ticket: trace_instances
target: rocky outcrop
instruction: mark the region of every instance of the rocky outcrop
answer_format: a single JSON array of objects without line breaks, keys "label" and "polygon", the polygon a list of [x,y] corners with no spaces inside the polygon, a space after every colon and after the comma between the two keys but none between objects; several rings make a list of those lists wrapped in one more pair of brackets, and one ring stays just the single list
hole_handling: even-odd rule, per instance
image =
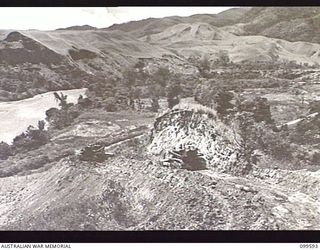
[{"label": "rocky outcrop", "polygon": [[213,169],[220,172],[239,174],[243,173],[244,163],[244,159],[242,156],[241,148],[237,143],[239,136],[232,129],[228,127],[217,118],[215,111],[200,105],[194,105],[187,107],[177,107],[162,115],[156,119],[151,137],[151,143],[148,148],[150,154],[157,157],[164,165],[177,166],[180,168],[185,168],[193,170],[206,169]]}]

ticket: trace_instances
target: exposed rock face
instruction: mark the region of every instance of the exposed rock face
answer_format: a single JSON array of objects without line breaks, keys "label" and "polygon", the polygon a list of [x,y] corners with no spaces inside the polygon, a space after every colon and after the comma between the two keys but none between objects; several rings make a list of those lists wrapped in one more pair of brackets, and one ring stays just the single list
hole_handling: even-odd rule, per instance
[{"label": "exposed rock face", "polygon": [[187,108],[175,108],[156,119],[151,137],[152,141],[148,148],[150,153],[161,158],[159,159],[167,165],[173,162],[178,162],[182,167],[194,170],[203,169],[201,159],[205,160],[206,164],[205,168],[214,169],[219,172],[239,174],[243,172],[244,160],[241,153],[241,149],[236,141],[239,136],[219,120],[216,116],[213,110],[208,109],[202,106],[196,106]]}]

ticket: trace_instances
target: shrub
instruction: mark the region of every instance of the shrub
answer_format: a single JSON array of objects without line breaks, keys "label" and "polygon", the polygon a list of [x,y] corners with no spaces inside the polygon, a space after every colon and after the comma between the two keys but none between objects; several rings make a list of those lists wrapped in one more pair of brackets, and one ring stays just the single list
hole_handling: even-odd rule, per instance
[{"label": "shrub", "polygon": [[71,125],[73,123],[74,119],[78,117],[80,113],[78,109],[79,105],[73,105],[68,108],[59,110],[59,109],[52,108],[46,111],[46,116],[47,114],[46,120],[51,123],[50,124],[51,128],[61,129]]},{"label": "shrub", "polygon": [[234,96],[232,92],[228,91],[224,88],[219,86],[215,83],[210,82],[206,84],[198,86],[194,97],[195,101],[196,101],[201,104],[208,107],[215,107],[219,115],[224,116],[228,114],[232,109],[233,111],[234,105],[230,102],[233,100]]},{"label": "shrub", "polygon": [[271,116],[270,104],[269,103],[267,99],[268,98],[255,97],[252,101],[246,100],[238,100],[237,107],[237,109],[241,112],[251,112],[253,115],[256,122],[260,122],[264,121],[269,124],[271,124],[274,122]]},{"label": "shrub", "polygon": [[139,59],[138,62],[133,66],[135,67],[133,68],[142,69],[145,67],[145,62],[144,64],[143,60]]},{"label": "shrub", "polygon": [[113,112],[117,111],[117,104],[116,106],[117,101],[116,98],[112,97],[110,97],[104,100],[104,105],[105,109],[109,112]]},{"label": "shrub", "polygon": [[216,64],[214,65],[224,66],[228,66],[230,63],[230,59],[227,53],[228,52],[222,51],[221,50],[218,54],[218,59],[216,59],[214,63]]},{"label": "shrub", "polygon": [[320,131],[320,114],[319,114],[314,117],[311,117],[302,121],[298,123],[294,131],[295,132],[291,134],[291,140],[296,143],[301,145],[306,144],[306,145],[317,144],[319,143]]},{"label": "shrub", "polygon": [[210,64],[209,60],[207,56],[204,56],[199,62],[197,66],[198,69],[201,76],[205,78],[209,77],[210,65]]},{"label": "shrub", "polygon": [[311,101],[309,105],[309,113],[312,114],[310,113],[320,112],[320,101],[316,100],[315,101]]},{"label": "shrub", "polygon": [[156,84],[158,84],[163,87],[167,87],[166,86],[169,80],[171,72],[170,71],[167,67],[160,67],[152,76],[153,79]]},{"label": "shrub", "polygon": [[12,155],[12,148],[8,144],[4,142],[0,142],[0,160],[5,160],[10,156]]}]

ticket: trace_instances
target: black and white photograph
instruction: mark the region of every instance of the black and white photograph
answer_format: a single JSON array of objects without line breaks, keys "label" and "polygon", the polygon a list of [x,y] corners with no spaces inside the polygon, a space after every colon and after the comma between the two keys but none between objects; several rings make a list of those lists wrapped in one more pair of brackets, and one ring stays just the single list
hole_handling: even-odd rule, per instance
[{"label": "black and white photograph", "polygon": [[0,231],[128,231],[183,230],[187,231],[254,230],[320,230],[320,7],[159,7],[141,7],[0,7]]}]

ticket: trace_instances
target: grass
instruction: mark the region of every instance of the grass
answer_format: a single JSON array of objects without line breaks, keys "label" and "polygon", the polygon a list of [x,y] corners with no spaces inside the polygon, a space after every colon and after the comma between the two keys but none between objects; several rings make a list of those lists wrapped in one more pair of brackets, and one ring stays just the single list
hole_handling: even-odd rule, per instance
[{"label": "grass", "polygon": [[209,107],[204,106],[200,104],[192,103],[181,103],[173,107],[173,111],[178,110],[188,110],[192,111],[196,113],[206,114],[213,118],[217,118],[217,111]]}]

